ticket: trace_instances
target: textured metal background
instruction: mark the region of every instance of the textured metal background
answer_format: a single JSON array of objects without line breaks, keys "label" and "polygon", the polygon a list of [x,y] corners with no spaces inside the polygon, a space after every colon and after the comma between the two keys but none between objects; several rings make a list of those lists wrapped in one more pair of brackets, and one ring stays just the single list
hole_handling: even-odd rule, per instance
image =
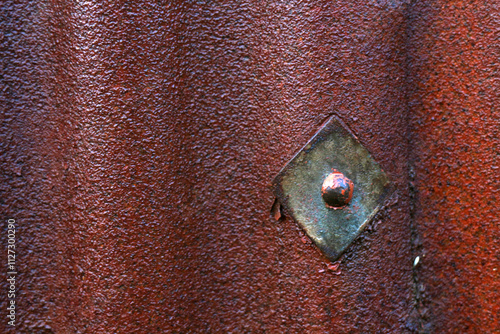
[{"label": "textured metal background", "polygon": [[415,199],[414,216],[416,254],[421,254],[421,265],[417,267],[417,298],[424,331],[434,333],[498,333],[500,329],[500,205],[500,61],[500,6],[499,2],[467,1],[438,1],[434,2],[419,2],[412,8],[410,68],[412,93],[410,100],[412,118],[411,161],[413,168],[412,193]]},{"label": "textured metal background", "polygon": [[[493,113],[498,80],[494,73],[499,50],[492,37],[498,27],[498,16],[482,19],[488,10],[418,4],[409,7],[398,1],[184,1],[4,1],[0,7],[2,67],[1,96],[1,216],[17,218],[20,238],[19,333],[219,333],[228,332],[308,333],[411,332],[432,324],[443,333],[464,325],[479,326],[496,324],[494,285],[495,233],[498,170],[492,169],[498,146],[485,143],[499,131]],[[272,178],[335,110],[394,179],[398,191],[393,203],[349,249],[338,271],[328,270],[326,261],[289,218],[277,222],[268,214],[274,200],[269,186]],[[411,230],[408,170],[408,138],[414,141],[416,209]],[[426,253],[416,279],[419,293],[413,291],[411,236]],[[407,82],[411,88],[412,127],[417,133],[408,136]],[[489,13],[499,13],[494,4]]]}]

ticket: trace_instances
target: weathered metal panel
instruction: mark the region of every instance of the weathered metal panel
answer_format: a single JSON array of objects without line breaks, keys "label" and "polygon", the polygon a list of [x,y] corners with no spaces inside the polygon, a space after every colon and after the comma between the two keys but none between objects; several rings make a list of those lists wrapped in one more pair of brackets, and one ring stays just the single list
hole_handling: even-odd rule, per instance
[{"label": "weathered metal panel", "polygon": [[[406,20],[407,6],[399,1],[93,1],[4,1],[2,7],[2,109],[2,216],[15,217],[19,225],[19,333],[183,333],[187,332],[346,333],[409,332],[419,329],[418,312],[412,313],[414,304],[408,178],[407,81],[414,89],[410,99],[415,135],[411,137],[415,177],[415,255],[423,257],[418,268],[419,311],[425,328],[437,332],[494,327],[498,322],[496,261],[498,252],[496,172],[498,147],[484,142],[497,139],[498,119],[494,111],[498,50],[493,35],[498,27],[497,8],[457,3],[415,4],[410,7],[411,21]],[[277,222],[268,215],[274,200],[269,182],[290,157],[301,148],[335,110],[394,181],[397,190],[392,204],[380,212],[375,221],[346,252],[340,265],[330,266],[288,217]],[[478,189],[487,197],[479,201],[467,189]],[[405,36],[409,26],[413,28],[410,42]]]},{"label": "weathered metal panel", "polygon": [[421,256],[417,268],[417,297],[419,314],[422,319],[422,331],[429,333],[498,333],[500,329],[500,248],[499,244],[500,236],[500,110],[500,85],[499,4],[494,1],[424,1],[415,3],[411,11],[410,66],[412,94],[410,99],[412,136],[411,143],[412,186],[415,205],[413,212],[415,255]]}]

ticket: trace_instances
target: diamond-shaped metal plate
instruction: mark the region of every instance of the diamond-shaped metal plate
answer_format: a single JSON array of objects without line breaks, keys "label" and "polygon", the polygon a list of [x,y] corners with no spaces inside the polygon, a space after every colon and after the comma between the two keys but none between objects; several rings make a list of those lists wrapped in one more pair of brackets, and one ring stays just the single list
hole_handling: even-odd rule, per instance
[{"label": "diamond-shaped metal plate", "polygon": [[[384,201],[388,197],[392,190],[391,182],[386,174],[343,122],[334,116],[317,133],[287,165],[282,169],[273,181],[274,190],[275,194],[285,209],[303,229],[329,260],[334,261],[339,257],[370,221],[382,206]],[[340,209],[332,209],[327,207],[322,199],[321,189],[324,179],[335,170],[340,172],[354,182],[354,189],[352,199],[348,205]]]}]

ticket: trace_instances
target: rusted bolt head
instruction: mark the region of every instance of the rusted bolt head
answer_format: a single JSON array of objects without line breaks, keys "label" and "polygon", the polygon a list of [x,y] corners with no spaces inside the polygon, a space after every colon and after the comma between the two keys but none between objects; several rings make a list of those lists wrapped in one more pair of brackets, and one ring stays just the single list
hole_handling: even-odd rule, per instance
[{"label": "rusted bolt head", "polygon": [[351,201],[353,193],[354,185],[352,181],[339,172],[333,172],[327,176],[323,183],[321,191],[322,193],[322,197],[325,202],[327,207],[334,209],[338,209],[344,207]]}]

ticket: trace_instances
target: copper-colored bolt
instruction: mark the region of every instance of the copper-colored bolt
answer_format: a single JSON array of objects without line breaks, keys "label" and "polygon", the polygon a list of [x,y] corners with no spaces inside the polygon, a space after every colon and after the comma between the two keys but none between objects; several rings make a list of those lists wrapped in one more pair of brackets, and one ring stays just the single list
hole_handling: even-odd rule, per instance
[{"label": "copper-colored bolt", "polygon": [[351,201],[353,193],[354,185],[352,181],[339,172],[335,171],[328,175],[328,177],[324,180],[321,191],[322,193],[322,197],[325,202],[327,207],[334,209],[339,209],[347,205]]}]

